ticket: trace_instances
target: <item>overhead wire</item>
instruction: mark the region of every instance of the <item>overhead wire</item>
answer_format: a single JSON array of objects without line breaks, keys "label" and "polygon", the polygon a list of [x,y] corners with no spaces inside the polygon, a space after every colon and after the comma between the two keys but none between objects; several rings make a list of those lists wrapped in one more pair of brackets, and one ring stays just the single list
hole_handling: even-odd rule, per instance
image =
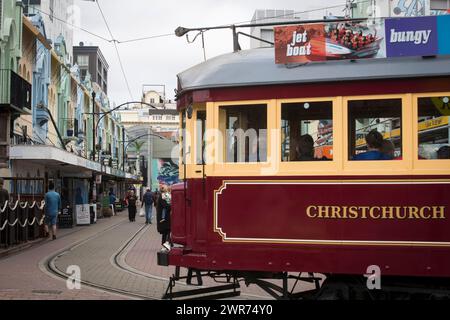
[{"label": "overhead wire", "polygon": [[33,7],[33,10],[35,10],[56,20],[75,28],[87,33],[102,40],[107,42],[111,42],[113,41],[112,39],[108,39],[102,36],[92,32],[86,29],[74,24],[62,19],[57,17],[53,14],[48,13],[36,7]]},{"label": "overhead wire", "polygon": [[[125,71],[120,54],[117,45],[117,40],[112,40],[116,52],[120,67],[131,99],[133,100],[133,96],[130,87]],[[104,22],[112,39],[115,39],[110,28],[105,16],[102,10],[99,1],[100,0],[96,0],[96,2]]]}]

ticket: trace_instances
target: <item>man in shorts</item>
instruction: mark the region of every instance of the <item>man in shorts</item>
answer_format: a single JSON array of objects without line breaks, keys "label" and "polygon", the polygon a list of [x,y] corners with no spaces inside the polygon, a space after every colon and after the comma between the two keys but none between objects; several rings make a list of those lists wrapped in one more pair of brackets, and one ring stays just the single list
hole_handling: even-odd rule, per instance
[{"label": "man in shorts", "polygon": [[61,200],[60,194],[54,191],[55,187],[53,182],[49,182],[49,190],[45,196],[45,237],[49,237],[49,225],[52,229],[52,239],[55,240],[56,238],[56,226],[58,214],[61,209],[62,209]]}]

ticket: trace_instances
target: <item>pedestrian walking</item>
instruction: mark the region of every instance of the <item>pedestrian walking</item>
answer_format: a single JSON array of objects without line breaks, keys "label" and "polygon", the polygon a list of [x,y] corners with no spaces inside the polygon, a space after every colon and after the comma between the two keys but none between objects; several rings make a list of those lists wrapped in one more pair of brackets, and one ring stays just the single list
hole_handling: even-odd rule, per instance
[{"label": "pedestrian walking", "polygon": [[110,207],[111,207],[113,211],[113,215],[115,214],[116,210],[116,203],[115,205],[117,198],[114,193],[113,188],[110,188],[109,195],[109,201]]},{"label": "pedestrian walking", "polygon": [[128,195],[126,199],[127,204],[128,208],[129,220],[130,222],[134,222],[135,221],[136,211],[136,206],[137,198],[134,193],[134,190],[130,190]]},{"label": "pedestrian walking", "polygon": [[56,227],[58,214],[62,208],[61,195],[55,191],[55,187],[53,182],[49,182],[49,191],[45,195],[45,237],[49,237],[49,226],[52,230],[52,239],[55,240],[56,238]]},{"label": "pedestrian walking", "polygon": [[4,207],[3,206],[6,201],[9,201],[9,194],[7,190],[5,189],[4,188],[4,182],[3,178],[0,178],[0,206]]},{"label": "pedestrian walking", "polygon": [[142,208],[145,204],[145,210],[146,224],[152,224],[152,219],[153,199],[153,194],[150,189],[149,187],[146,191],[146,192],[143,197],[142,206],[141,206]]},{"label": "pedestrian walking", "polygon": [[[165,200],[162,195],[165,190],[163,188],[159,194],[158,193],[158,198],[156,207],[157,219],[157,230],[162,236],[161,244],[167,249],[171,248],[170,247],[170,219],[171,207]],[[163,209],[165,213],[165,220],[162,219]]]}]

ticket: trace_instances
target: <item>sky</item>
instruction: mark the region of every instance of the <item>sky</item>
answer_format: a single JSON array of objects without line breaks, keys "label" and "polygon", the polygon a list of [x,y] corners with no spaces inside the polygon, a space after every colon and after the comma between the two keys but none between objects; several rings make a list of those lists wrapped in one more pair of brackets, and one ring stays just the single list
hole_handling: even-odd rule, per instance
[{"label": "sky", "polygon": [[[166,0],[162,1],[142,0],[98,0],[114,38],[120,41],[164,34],[174,34],[174,30],[179,26],[190,28],[215,26],[250,21],[256,9],[289,9],[298,12],[345,4],[345,0],[319,0],[311,1],[279,0],[275,1],[265,0],[194,0],[184,1]],[[164,85],[167,99],[173,99],[177,74],[195,65],[204,61],[201,37],[189,45],[185,37],[178,37],[174,35],[146,40],[126,43],[118,43],[117,46],[130,89],[131,95],[127,88],[113,43],[105,41],[75,28],[74,33],[74,45],[78,45],[81,40],[86,45],[98,45],[109,64],[108,93],[111,102],[117,105],[130,100],[141,100],[144,84]],[[74,4],[79,7],[81,27],[107,39],[111,38],[96,3],[84,0],[75,0]],[[206,55],[207,59],[233,51],[231,30],[226,30],[212,30],[204,33]],[[338,9],[320,10],[308,13],[310,19],[321,18],[326,14],[343,15],[342,7]],[[240,38],[240,43],[244,50],[249,48],[249,39]],[[163,90],[162,85],[145,89]],[[192,32],[188,34],[191,40],[196,34]],[[249,33],[249,29],[240,31]]]}]

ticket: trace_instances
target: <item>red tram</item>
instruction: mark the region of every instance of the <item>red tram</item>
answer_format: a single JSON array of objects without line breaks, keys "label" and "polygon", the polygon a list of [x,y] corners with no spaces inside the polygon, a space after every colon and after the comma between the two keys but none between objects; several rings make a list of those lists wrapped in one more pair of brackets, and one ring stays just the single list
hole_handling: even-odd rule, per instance
[{"label": "red tram", "polygon": [[[290,68],[274,64],[274,50],[261,48],[227,54],[208,60],[178,75],[178,109],[181,115],[181,139],[180,176],[185,181],[172,189],[171,229],[174,246],[169,252],[159,254],[160,264],[182,267],[245,279],[247,283],[256,283],[276,297],[285,298],[358,297],[382,293],[384,297],[420,293],[427,296],[450,295],[450,159],[438,155],[438,151],[449,145],[450,56],[323,62]],[[369,151],[363,138],[374,129],[392,146],[394,155],[390,160],[353,160],[356,154]],[[326,275],[325,281],[313,291],[295,296],[288,294],[286,284],[292,272],[320,273]],[[382,280],[382,290],[369,290],[366,286],[368,270],[378,270]],[[268,278],[283,279],[283,284],[277,288],[262,280]]]}]

